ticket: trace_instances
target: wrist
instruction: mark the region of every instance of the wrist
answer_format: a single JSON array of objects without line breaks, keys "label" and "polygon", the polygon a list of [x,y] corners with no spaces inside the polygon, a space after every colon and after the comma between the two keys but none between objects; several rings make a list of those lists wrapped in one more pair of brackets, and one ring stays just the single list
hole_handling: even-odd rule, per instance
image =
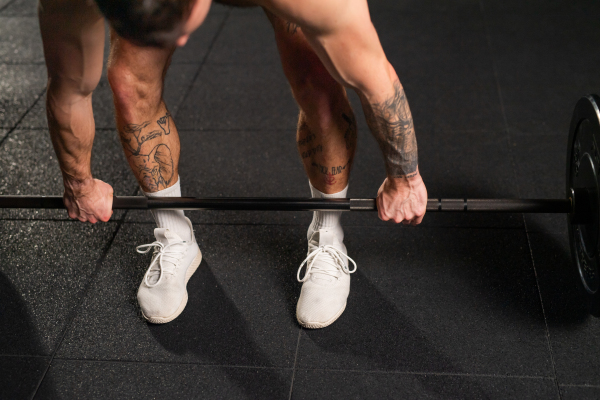
[{"label": "wrist", "polygon": [[406,175],[398,176],[387,176],[387,180],[390,186],[395,187],[403,186],[404,187],[408,186],[410,187],[414,187],[418,186],[423,183],[423,181],[418,169],[414,172]]},{"label": "wrist", "polygon": [[95,181],[91,175],[85,176],[80,176],[76,177],[65,173],[63,173],[63,182],[64,188],[66,193],[77,196],[84,195],[92,191],[95,185]]}]

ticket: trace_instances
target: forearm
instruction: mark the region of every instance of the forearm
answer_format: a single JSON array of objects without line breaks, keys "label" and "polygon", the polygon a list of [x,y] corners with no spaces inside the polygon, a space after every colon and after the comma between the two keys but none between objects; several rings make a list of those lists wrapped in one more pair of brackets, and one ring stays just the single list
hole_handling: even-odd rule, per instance
[{"label": "forearm", "polygon": [[[91,155],[95,129],[90,97],[78,99],[66,99],[52,90],[52,85],[49,85],[47,97],[47,110],[48,124],[53,145],[63,177],[66,189],[69,185],[92,179],[91,168]],[[79,100],[72,103],[73,100]]]},{"label": "forearm", "polygon": [[416,136],[412,116],[404,90],[399,81],[395,80],[387,94],[378,101],[369,98],[363,93],[359,93],[368,126],[379,145],[384,158],[387,176],[391,178],[410,178],[418,175],[418,153]]},{"label": "forearm", "polygon": [[66,190],[71,183],[75,184],[91,179],[91,153],[95,130],[91,99],[92,93],[101,76],[104,44],[104,22],[93,3],[71,0],[54,1],[40,0],[39,20],[48,75],[46,108],[49,128],[53,144],[65,182]]}]

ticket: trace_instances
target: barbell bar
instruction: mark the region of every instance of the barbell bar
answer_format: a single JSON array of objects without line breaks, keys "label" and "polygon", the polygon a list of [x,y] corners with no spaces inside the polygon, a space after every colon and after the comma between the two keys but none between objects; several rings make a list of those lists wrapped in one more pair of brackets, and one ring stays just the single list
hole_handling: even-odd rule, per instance
[{"label": "barbell bar", "polygon": [[[569,238],[574,268],[573,272],[581,283],[580,288],[592,314],[600,317],[600,145],[600,97],[594,94],[582,97],[576,104],[571,121],[567,145],[566,182],[566,197],[561,199],[428,199],[426,212],[479,213],[565,213],[568,217]],[[277,211],[313,211],[326,210],[349,211],[376,211],[376,199],[251,198],[196,198],[188,197],[148,199],[142,196],[114,196],[112,209],[125,209],[230,210]],[[15,196],[5,195],[0,197],[0,208],[64,208],[62,196]]]},{"label": "barbell bar", "polygon": [[[112,209],[127,209],[150,210],[154,209],[175,210],[219,210],[276,211],[377,211],[376,199],[325,199],[303,198],[208,198],[178,197],[148,198],[141,196],[114,196]],[[427,199],[427,212],[476,212],[491,213],[495,212],[520,213],[575,213],[572,197],[567,199]],[[15,196],[5,195],[0,197],[0,208],[32,208],[61,209],[65,208],[62,196]]]}]

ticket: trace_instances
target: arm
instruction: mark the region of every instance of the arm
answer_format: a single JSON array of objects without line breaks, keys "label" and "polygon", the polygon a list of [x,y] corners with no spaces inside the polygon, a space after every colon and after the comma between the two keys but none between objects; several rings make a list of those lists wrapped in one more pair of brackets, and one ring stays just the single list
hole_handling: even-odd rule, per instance
[{"label": "arm", "polygon": [[318,0],[307,0],[303,2],[291,2],[283,0],[273,0],[269,5],[301,26],[306,37],[332,76],[342,84],[355,90],[360,97],[369,127],[380,147],[384,158],[387,176],[378,193],[379,215],[381,219],[414,224],[420,223],[425,212],[427,197],[426,189],[419,173],[417,144],[412,117],[404,91],[394,70],[387,60],[369,16],[366,0],[333,0],[326,2]]},{"label": "arm", "polygon": [[91,94],[101,77],[104,41],[104,23],[102,18],[88,2],[76,0],[41,0],[39,10],[39,17],[48,74],[47,103],[47,114],[50,134],[63,177],[64,189],[64,201],[70,217],[86,222],[108,221],[112,213],[112,186],[93,178],[91,171],[91,153],[95,130],[91,100]]}]

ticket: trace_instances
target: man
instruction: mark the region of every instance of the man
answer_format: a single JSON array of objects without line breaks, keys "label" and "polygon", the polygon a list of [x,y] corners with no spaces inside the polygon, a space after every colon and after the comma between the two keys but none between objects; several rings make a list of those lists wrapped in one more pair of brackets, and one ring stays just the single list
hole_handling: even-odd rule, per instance
[{"label": "man", "polygon": [[[313,197],[328,198],[345,198],[356,144],[356,123],[344,87],[350,87],[358,93],[371,131],[377,140],[384,155],[387,177],[379,191],[377,201],[380,219],[414,225],[421,222],[426,206],[426,190],[418,171],[417,146],[411,113],[402,87],[393,69],[386,59],[371,21],[365,0],[257,0],[243,3],[262,6],[274,29],[284,71],[300,109],[297,136],[298,148],[308,176]],[[176,45],[184,45],[188,37],[203,21],[210,5],[210,0],[132,0],[128,1],[96,0],[118,35],[112,35],[108,74],[114,96],[118,128],[127,159],[146,197],[181,196],[178,172],[179,144],[176,126],[162,99],[163,78]],[[303,284],[297,308],[297,318],[302,327],[323,328],[334,322],[344,310],[349,291],[352,259],[346,255],[339,212],[315,212],[307,233],[308,255],[298,271],[298,278]],[[143,314],[151,323],[169,322],[180,314],[187,301],[186,283],[200,263],[201,257],[190,222],[181,211],[153,211],[158,226],[154,243],[137,247],[141,253],[155,248],[155,254],[137,294]],[[65,196],[70,216],[92,222],[105,219],[111,204],[111,193],[97,189],[71,195],[66,188]],[[64,176],[70,176],[68,165],[61,160]],[[79,154],[76,148],[69,154]]]}]

